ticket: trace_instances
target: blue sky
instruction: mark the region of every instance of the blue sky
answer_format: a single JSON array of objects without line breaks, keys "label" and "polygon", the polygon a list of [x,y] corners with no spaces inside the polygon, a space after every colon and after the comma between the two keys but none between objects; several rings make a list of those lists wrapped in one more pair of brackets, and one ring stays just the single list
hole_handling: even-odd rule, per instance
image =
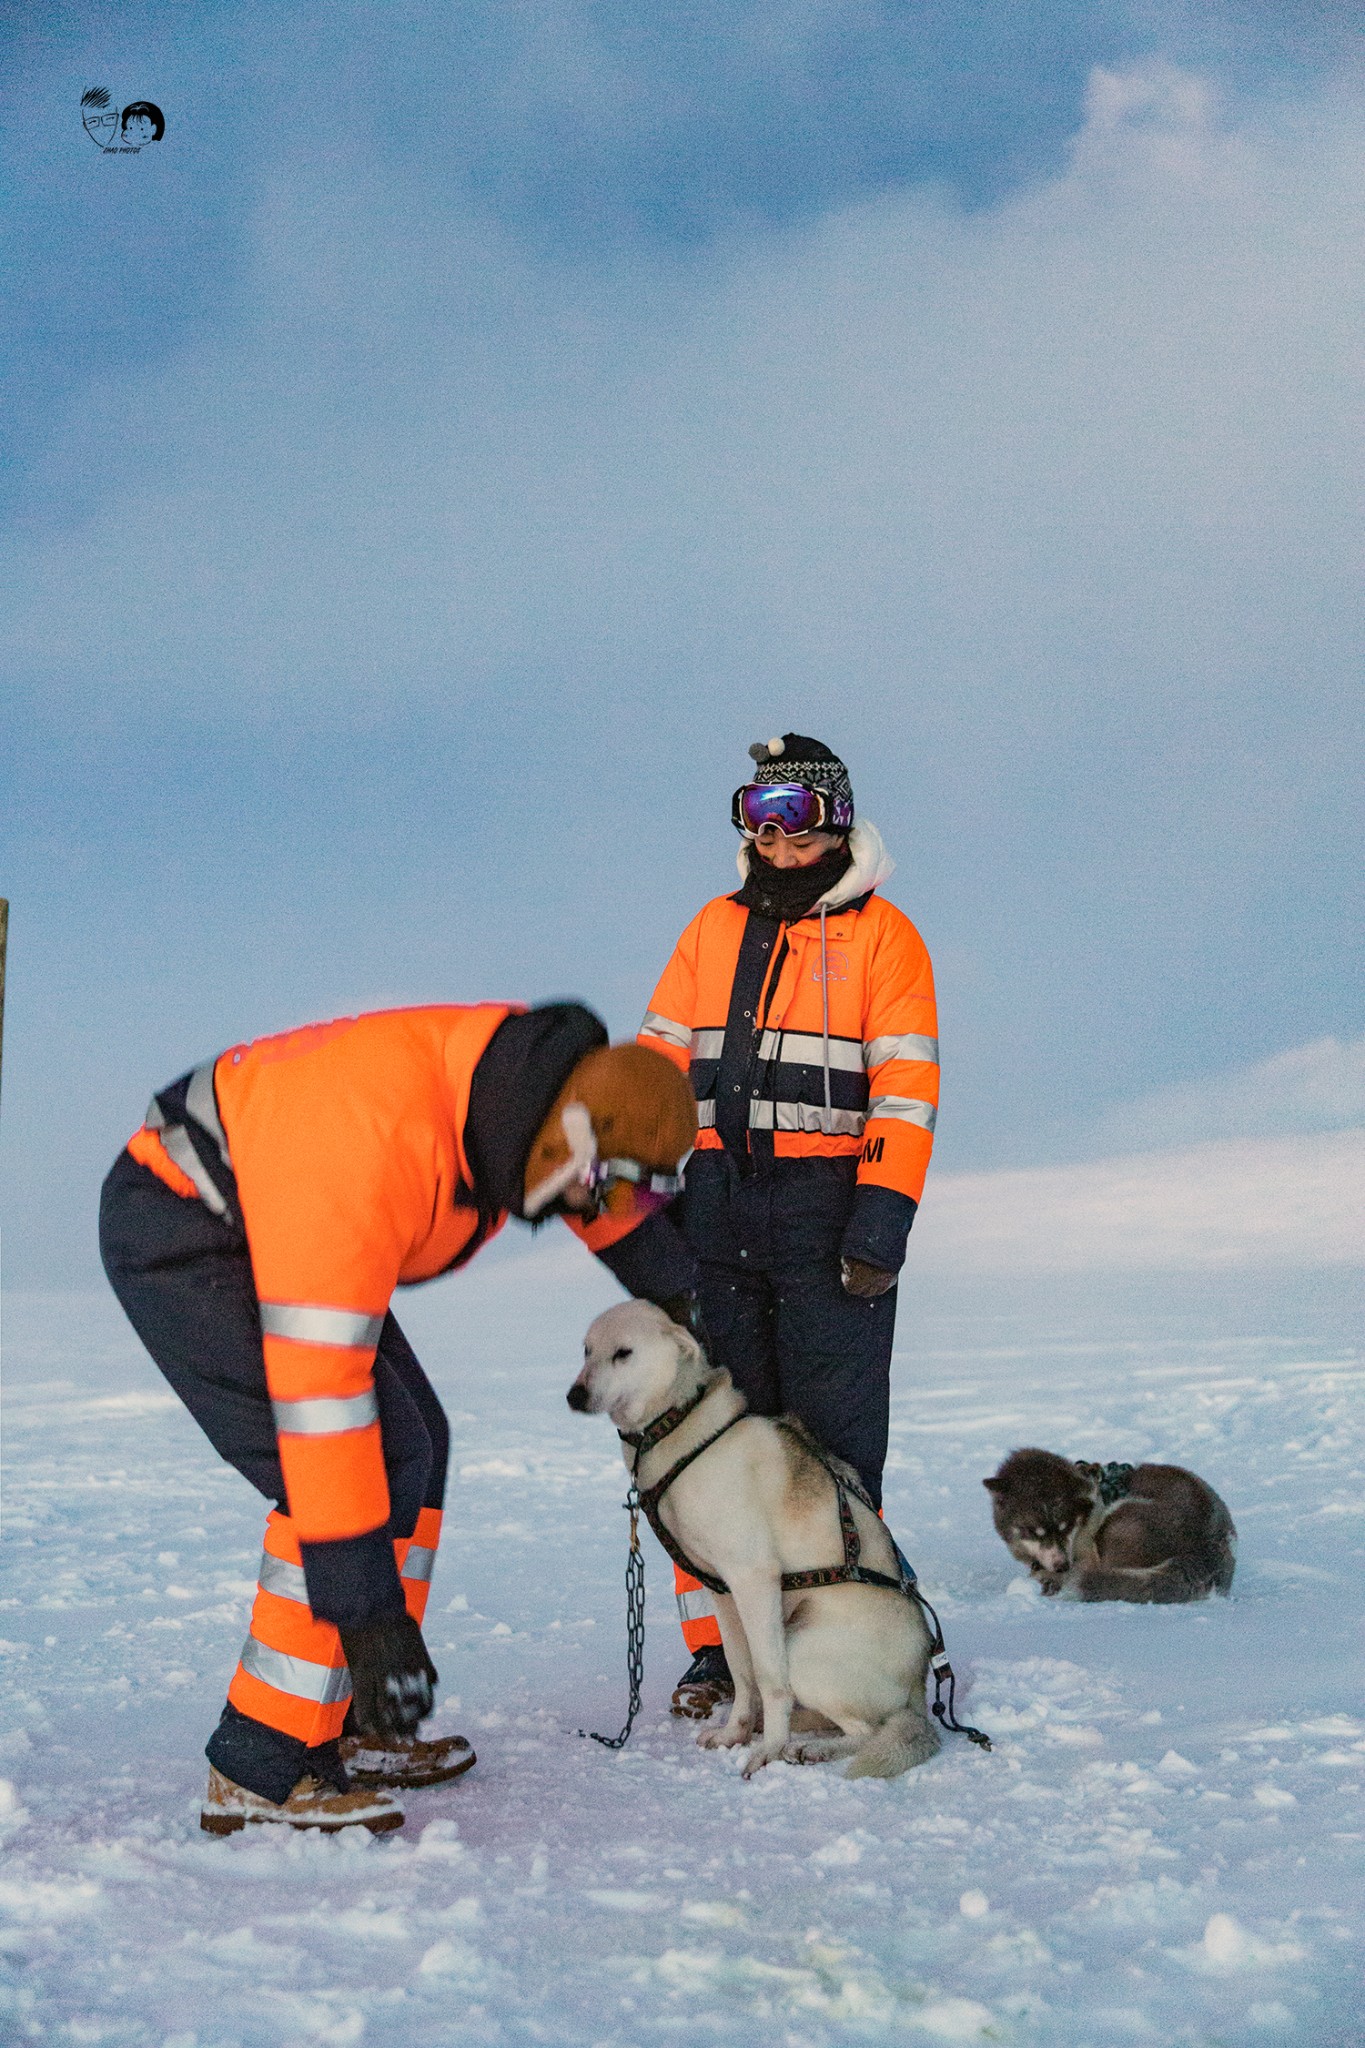
[{"label": "blue sky", "polygon": [[[946,1067],[943,1161],[978,1168],[1079,1155],[1149,1099],[1188,1129],[1192,1089],[1314,1041],[1360,1034],[1360,390],[1363,78],[1345,7],[840,4],[768,5],[9,9],[3,214],[5,461],[0,889],[14,902],[2,1127],[8,1281],[90,1277],[97,1178],[153,1086],[217,1046],[298,1019],[394,1001],[579,992],[631,1029],[680,924],[732,871],[727,806],[751,737],[793,725],[837,744],[901,865],[890,892],[923,927],[940,969]],[[167,138],[135,158],[99,158],[79,127],[81,90],[162,104]]]}]

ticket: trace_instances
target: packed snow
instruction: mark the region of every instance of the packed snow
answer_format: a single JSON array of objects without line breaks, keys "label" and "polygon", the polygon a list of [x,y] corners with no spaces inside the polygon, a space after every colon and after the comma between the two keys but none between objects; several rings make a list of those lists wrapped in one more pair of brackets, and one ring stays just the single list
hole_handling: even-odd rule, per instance
[{"label": "packed snow", "polygon": [[[666,1562],[650,1538],[646,1704],[628,1748],[612,1755],[574,1732],[618,1728],[625,1707],[623,1474],[611,1426],[565,1407],[583,1328],[614,1286],[574,1244],[524,1241],[398,1307],[449,1410],[454,1432],[450,1513],[426,1631],[443,1678],[437,1726],[471,1735],[479,1767],[459,1783],[409,1796],[405,1832],[387,1837],[202,1836],[203,1748],[245,1630],[264,1506],[209,1450],[104,1296],[8,1297],[0,1743],[0,2035],[6,2040],[159,2048],[281,2048],[281,2044],[547,2043],[596,2048],[742,2040],[768,2048],[895,2040],[1106,2048],[1121,2044],[1361,2043],[1365,1710],[1360,1666],[1365,1498],[1362,1368],[1340,1274],[1326,1310],[1310,1277],[1241,1325],[1197,1294],[1047,1286],[988,1298],[982,1283],[918,1287],[913,1246],[897,1353],[887,1514],[942,1616],[970,1718],[992,1734],[991,1755],[950,1737],[937,1760],[897,1781],[845,1783],[836,1767],[772,1767],[745,1785],[737,1753],[703,1753],[666,1706],[682,1657]],[[1090,1458],[1189,1462],[1225,1495],[1241,1532],[1233,1598],[1193,1608],[1083,1607],[1041,1599],[993,1534],[980,1478],[1023,1441]]]}]

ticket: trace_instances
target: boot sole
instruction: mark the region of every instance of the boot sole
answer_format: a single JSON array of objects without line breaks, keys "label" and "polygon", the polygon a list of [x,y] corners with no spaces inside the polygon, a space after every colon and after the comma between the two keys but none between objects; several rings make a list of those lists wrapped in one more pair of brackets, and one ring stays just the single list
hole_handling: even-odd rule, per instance
[{"label": "boot sole", "polygon": [[458,1761],[440,1768],[418,1773],[387,1774],[348,1767],[348,1777],[356,1784],[372,1789],[378,1788],[412,1790],[452,1781],[472,1769],[478,1758],[472,1750]]},{"label": "boot sole", "polygon": [[306,1821],[255,1816],[201,1813],[200,1830],[215,1836],[226,1836],[242,1830],[249,1825],[289,1828],[300,1832],[339,1833],[351,1827],[363,1827],[374,1835],[403,1828],[405,1815],[400,1811],[378,1814],[365,1819],[322,1821]]},{"label": "boot sole", "polygon": [[704,1691],[694,1690],[685,1695],[675,1691],[672,1699],[671,1712],[674,1717],[704,1720],[709,1718],[717,1706],[729,1703],[733,1698],[733,1691],[724,1692],[717,1689]]}]

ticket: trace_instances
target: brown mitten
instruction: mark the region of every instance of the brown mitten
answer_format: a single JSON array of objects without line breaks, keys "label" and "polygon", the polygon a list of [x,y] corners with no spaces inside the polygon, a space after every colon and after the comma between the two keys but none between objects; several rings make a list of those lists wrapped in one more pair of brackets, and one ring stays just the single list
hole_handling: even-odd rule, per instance
[{"label": "brown mitten", "polygon": [[857,1258],[844,1258],[841,1263],[841,1276],[845,1291],[858,1298],[870,1300],[883,1294],[896,1284],[898,1275]]}]

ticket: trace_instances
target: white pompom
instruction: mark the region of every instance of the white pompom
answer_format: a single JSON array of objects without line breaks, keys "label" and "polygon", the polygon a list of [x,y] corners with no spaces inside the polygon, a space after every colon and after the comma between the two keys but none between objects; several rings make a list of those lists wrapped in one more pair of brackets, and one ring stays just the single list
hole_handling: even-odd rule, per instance
[{"label": "white pompom", "polygon": [[769,740],[767,744],[769,754],[775,759],[780,757],[784,751],[784,741],[780,736]]}]

